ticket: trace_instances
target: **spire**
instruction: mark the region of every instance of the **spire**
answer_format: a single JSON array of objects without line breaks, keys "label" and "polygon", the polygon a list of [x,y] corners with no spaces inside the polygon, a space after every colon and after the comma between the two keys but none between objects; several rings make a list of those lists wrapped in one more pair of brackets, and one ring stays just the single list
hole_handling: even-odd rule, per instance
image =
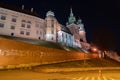
[{"label": "spire", "polygon": [[73,12],[71,7],[70,12],[70,16],[73,16]]},{"label": "spire", "polygon": [[79,16],[77,23],[77,24],[81,24],[82,22],[82,21]]},{"label": "spire", "polygon": [[24,5],[22,5],[22,11],[24,9]]},{"label": "spire", "polygon": [[70,10],[70,15],[68,21],[69,19],[69,24],[73,23],[77,20],[76,19],[74,16],[72,8]]}]

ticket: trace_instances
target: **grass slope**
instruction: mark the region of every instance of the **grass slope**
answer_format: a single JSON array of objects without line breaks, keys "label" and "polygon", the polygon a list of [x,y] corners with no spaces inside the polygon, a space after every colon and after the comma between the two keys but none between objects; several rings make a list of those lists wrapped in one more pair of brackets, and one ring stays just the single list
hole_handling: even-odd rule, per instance
[{"label": "grass slope", "polygon": [[[30,46],[30,45],[33,46],[33,45],[37,45],[38,46],[48,47],[48,48],[55,48],[56,49],[66,50],[66,49],[69,49],[70,51],[79,51],[79,52],[82,52],[82,50],[79,49],[76,49],[71,47],[67,47],[68,46],[60,45],[59,43],[53,43],[53,42],[43,41],[43,40],[35,40],[35,39],[25,39],[25,38],[18,38],[18,37],[4,36],[4,35],[0,35],[1,41],[2,39],[6,39],[5,41],[2,41],[2,42],[6,43],[6,42],[9,43],[10,40],[12,40],[12,42],[13,44],[23,44],[24,43],[24,45],[21,45],[21,46],[26,47],[28,45]],[[32,44],[34,44],[32,45]],[[30,49],[28,48],[28,49]],[[26,45],[25,45],[26,44]]]}]

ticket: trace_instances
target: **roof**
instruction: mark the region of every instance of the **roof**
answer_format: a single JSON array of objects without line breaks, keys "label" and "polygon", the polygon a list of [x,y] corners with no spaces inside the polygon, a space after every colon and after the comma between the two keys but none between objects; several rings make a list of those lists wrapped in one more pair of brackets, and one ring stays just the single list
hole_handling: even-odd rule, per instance
[{"label": "roof", "polygon": [[68,28],[61,24],[60,23],[61,30],[67,33],[72,34]]},{"label": "roof", "polygon": [[38,17],[40,16],[35,12],[33,11],[32,13],[31,10],[23,9],[22,8],[22,7],[15,6],[3,3],[0,2],[0,7],[8,9],[19,12],[27,14]]}]

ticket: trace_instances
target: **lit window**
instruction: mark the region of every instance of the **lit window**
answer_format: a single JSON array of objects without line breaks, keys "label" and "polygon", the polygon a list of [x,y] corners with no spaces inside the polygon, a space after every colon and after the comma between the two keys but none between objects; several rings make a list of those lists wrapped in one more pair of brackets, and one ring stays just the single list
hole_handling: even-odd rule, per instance
[{"label": "lit window", "polygon": [[0,23],[0,28],[3,28],[4,27],[4,23]]},{"label": "lit window", "polygon": [[22,31],[19,33],[23,35],[24,33],[24,31]]},{"label": "lit window", "polygon": [[24,25],[22,22],[21,27],[25,27],[25,23]]},{"label": "lit window", "polygon": [[1,15],[1,20],[6,20],[6,16],[5,15]]},{"label": "lit window", "polygon": [[26,35],[30,35],[30,32],[26,32]]},{"label": "lit window", "polygon": [[11,30],[12,28],[14,31],[15,27],[16,26],[11,26]]}]

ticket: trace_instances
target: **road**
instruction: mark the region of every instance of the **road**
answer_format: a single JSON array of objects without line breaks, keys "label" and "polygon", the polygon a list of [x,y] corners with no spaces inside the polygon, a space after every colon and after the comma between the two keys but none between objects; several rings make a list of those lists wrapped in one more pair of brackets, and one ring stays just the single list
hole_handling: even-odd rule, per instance
[{"label": "road", "polygon": [[120,73],[120,70],[114,70],[98,71],[86,71],[70,72],[59,72],[55,73],[54,71],[54,73],[40,72],[35,71],[31,70],[7,70],[5,71],[0,71],[0,80],[120,80],[120,75],[119,77]]}]

